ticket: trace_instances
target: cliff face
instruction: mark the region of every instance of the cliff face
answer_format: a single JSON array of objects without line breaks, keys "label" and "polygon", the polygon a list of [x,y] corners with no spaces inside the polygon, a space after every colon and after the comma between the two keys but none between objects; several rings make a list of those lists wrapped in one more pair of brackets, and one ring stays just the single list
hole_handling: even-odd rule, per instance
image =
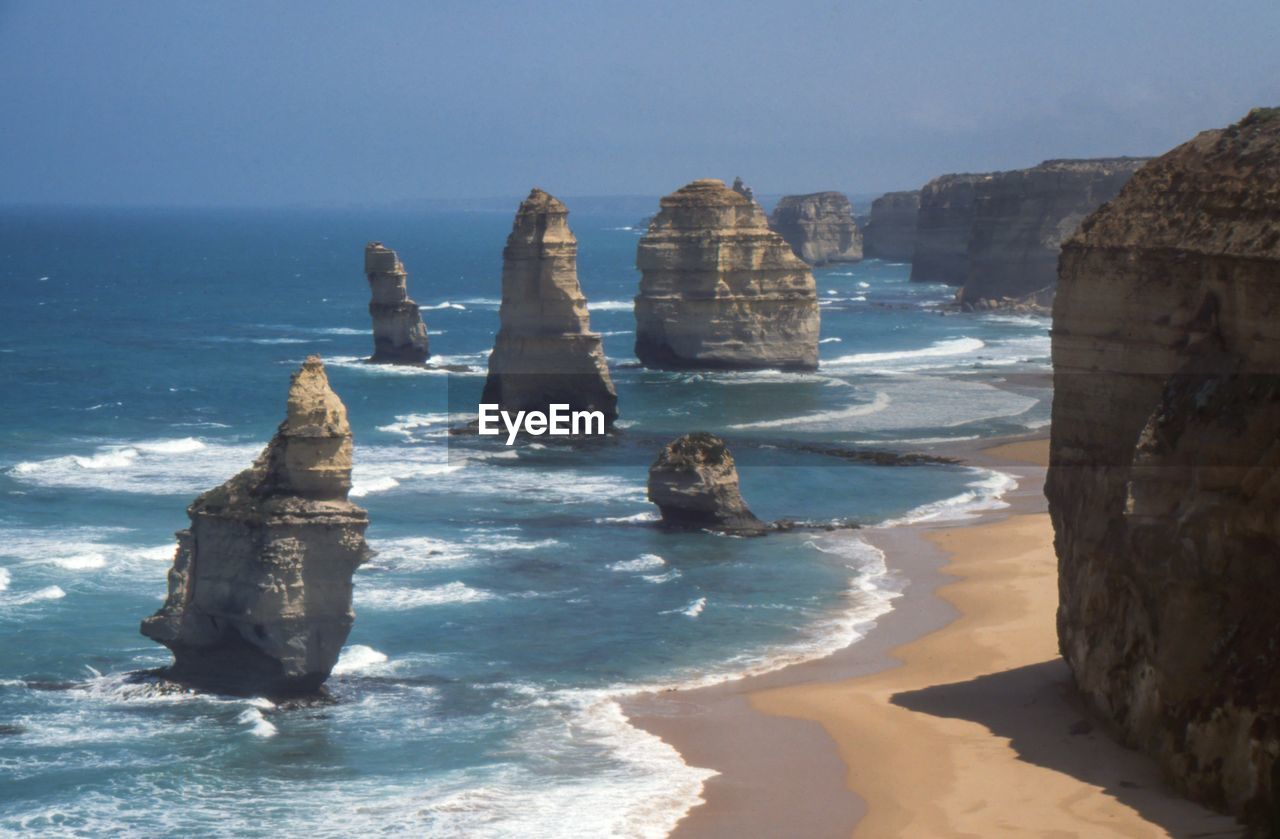
[{"label": "cliff face", "polygon": [[734,460],[723,440],[706,432],[694,432],[678,438],[663,448],[649,470],[648,497],[661,510],[663,526],[674,529],[707,529],[739,535],[761,535],[769,528],[747,508],[739,490],[739,479]]},{"label": "cliff face", "polygon": [[1024,297],[1055,284],[1061,243],[1077,229],[1083,219],[1105,202],[1111,200],[1146,159],[1130,158],[1087,160],[1052,160],[1028,169],[995,173],[977,184],[968,247],[968,268],[961,296],[963,304],[974,305],[980,301]]},{"label": "cliff face", "polygon": [[968,273],[970,233],[973,225],[975,201],[979,184],[992,177],[988,174],[951,174],[931,180],[921,191],[910,280],[914,282],[941,282],[957,286],[964,285]]},{"label": "cliff face", "polygon": [[918,208],[920,204],[920,190],[888,193],[873,201],[869,220],[864,230],[864,257],[890,261],[909,261],[913,258]]},{"label": "cliff face", "polygon": [[370,314],[372,318],[375,348],[371,363],[420,364],[429,357],[428,336],[418,306],[407,294],[407,275],[395,252],[378,242],[368,243],[365,252],[365,271],[371,290]]},{"label": "cliff face", "polygon": [[363,534],[369,522],[365,511],[350,503],[352,441],[345,408],[329,385],[320,359],[312,355],[294,376],[289,392],[286,419],[252,467],[197,498],[188,509],[190,528],[177,533],[179,546],[169,577],[169,596],[160,610],[142,622],[141,633],[167,646],[176,658],[170,674],[177,680],[220,692],[282,696],[315,693],[332,670],[352,625],[352,573],[369,555]]},{"label": "cliff face", "polygon": [[1054,394],[1051,463],[1046,486],[1060,566],[1060,647],[1086,699],[1115,722],[1131,744],[1155,755],[1186,794],[1261,824],[1276,818],[1280,744],[1280,622],[1276,618],[1280,594],[1280,268],[1280,110],[1256,111],[1235,127],[1204,133],[1139,170],[1113,202],[1096,212],[1063,248],[1053,327]]},{"label": "cliff face", "polygon": [[647,366],[665,368],[738,369],[771,368],[816,369],[819,314],[815,282],[809,270],[779,235],[770,230],[763,210],[751,200],[714,179],[696,181],[661,199],[661,210],[638,245],[637,266],[642,274],[635,310],[637,324],[636,355]]},{"label": "cliff face", "polygon": [[567,223],[568,210],[562,202],[538,188],[519,207],[503,255],[501,318],[482,398],[485,403],[497,403],[506,411],[536,410],[545,412],[552,403],[569,404],[571,410],[600,410],[609,427],[617,417],[617,396],[606,365],[600,334],[590,332],[587,302],[581,292],[576,270],[577,241]]},{"label": "cliff face", "polygon": [[862,260],[863,242],[862,234],[854,221],[851,204],[846,196],[838,192],[823,192],[806,195],[785,196],[779,201],[770,218],[770,226],[786,240],[796,255],[812,266],[836,262],[854,262]]}]

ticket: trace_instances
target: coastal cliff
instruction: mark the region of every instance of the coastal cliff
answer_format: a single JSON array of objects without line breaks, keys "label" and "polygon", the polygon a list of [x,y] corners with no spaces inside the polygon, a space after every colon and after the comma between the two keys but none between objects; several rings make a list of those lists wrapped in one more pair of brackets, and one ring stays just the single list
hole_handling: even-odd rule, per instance
[{"label": "coastal cliff", "polygon": [[519,207],[503,253],[502,298],[499,314],[500,321],[481,402],[498,404],[502,410],[514,412],[532,410],[547,412],[550,404],[568,404],[573,411],[602,411],[608,428],[618,416],[616,391],[609,375],[600,335],[590,330],[587,302],[581,291],[576,268],[577,241],[567,222],[568,211],[564,203],[536,187]]},{"label": "coastal cliff", "polygon": [[920,202],[920,190],[887,193],[872,202],[869,220],[863,232],[864,245],[863,250],[865,257],[891,261],[906,262],[913,259],[918,209]]},{"label": "coastal cliff", "polygon": [[1280,624],[1275,617],[1280,595],[1280,440],[1280,110],[1258,110],[1228,129],[1206,132],[1140,169],[1115,199],[1091,216],[1063,248],[1053,327],[1054,397],[1048,497],[1060,567],[1059,645],[1086,700],[1115,724],[1129,744],[1155,755],[1178,788],[1196,800],[1235,813],[1259,828],[1276,825],[1280,771]]},{"label": "coastal cliff", "polygon": [[369,310],[372,319],[375,349],[369,362],[396,364],[422,364],[429,356],[428,335],[418,306],[407,294],[407,275],[394,250],[385,247],[379,242],[371,242],[365,248],[365,271],[371,291]]},{"label": "coastal cliff", "polygon": [[850,201],[844,194],[829,191],[804,195],[785,196],[780,199],[770,218],[770,226],[790,244],[794,253],[810,265],[819,265],[836,262],[856,262],[862,260],[863,242],[862,234],[854,220]]},{"label": "coastal cliff", "polygon": [[770,528],[747,508],[741,495],[735,461],[723,440],[707,432],[693,432],[679,437],[663,448],[649,470],[648,497],[661,511],[663,526],[669,529],[705,529],[737,535],[762,535]]},{"label": "coastal cliff", "polygon": [[923,187],[920,194],[910,278],[911,282],[940,282],[956,286],[964,285],[968,274],[970,233],[973,225],[975,201],[979,184],[992,177],[988,174],[949,174],[934,179]]},{"label": "coastal cliff", "polygon": [[809,269],[781,236],[769,229],[764,211],[752,200],[713,178],[694,181],[660,200],[660,210],[637,247],[637,264],[642,276],[635,304],[637,356],[646,366],[677,369],[816,369],[819,314],[815,281]]},{"label": "coastal cliff", "polygon": [[333,668],[353,623],[352,574],[369,554],[364,537],[368,514],[347,500],[351,485],[352,439],[344,405],[330,388],[321,359],[311,355],[293,377],[288,396],[286,418],[252,467],[200,496],[189,506],[190,528],[178,532],[178,549],[169,577],[168,598],[159,611],[142,622],[141,633],[169,647],[175,660],[167,675],[199,688],[244,695],[289,696],[316,693]]}]

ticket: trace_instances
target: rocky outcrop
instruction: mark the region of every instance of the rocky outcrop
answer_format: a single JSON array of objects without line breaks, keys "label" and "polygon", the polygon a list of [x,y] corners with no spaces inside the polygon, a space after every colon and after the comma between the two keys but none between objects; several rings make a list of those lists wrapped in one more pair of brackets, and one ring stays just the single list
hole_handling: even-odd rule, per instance
[{"label": "rocky outcrop", "polygon": [[1156,756],[1178,788],[1202,802],[1237,813],[1255,825],[1277,825],[1280,785],[1280,623],[1275,616],[1280,597],[1280,295],[1280,115],[1280,110],[1257,111],[1225,130],[1206,132],[1137,171],[1117,198],[1089,218],[1063,248],[1053,325],[1054,397],[1048,495],[1060,566],[1060,647],[1086,700],[1115,723],[1129,743]]},{"label": "rocky outcrop", "polygon": [[973,225],[975,201],[979,184],[993,176],[988,174],[949,174],[934,179],[923,187],[920,194],[910,278],[911,282],[939,282],[957,286],[963,286],[968,275],[970,233]]},{"label": "rocky outcrop", "polygon": [[865,257],[897,262],[908,262],[913,258],[916,229],[917,214],[920,202],[920,191],[890,192],[873,201],[869,220],[864,230],[864,244],[863,251]]},{"label": "rocky outcrop", "polygon": [[546,410],[551,403],[568,404],[571,410],[602,411],[608,428],[618,416],[617,396],[608,371],[600,334],[590,331],[587,302],[581,291],[576,270],[577,241],[567,223],[568,210],[563,203],[540,189],[534,189],[518,210],[503,253],[502,300],[499,313],[500,321],[481,402],[497,404],[505,411]]},{"label": "rocky outcrop", "polygon": [[819,310],[815,283],[808,266],[793,253],[787,242],[769,228],[766,216],[758,204],[716,179],[694,181],[661,200],[661,209],[637,247],[637,265],[642,275],[636,303],[636,355],[646,366],[676,369],[814,369],[817,365]]},{"label": "rocky outcrop", "polygon": [[744,183],[743,179],[740,177],[735,177],[731,189],[751,201],[755,201],[754,193],[752,189]]},{"label": "rocky outcrop", "polygon": [[1055,285],[1060,244],[1076,230],[1084,218],[1115,196],[1133,173],[1147,161],[1143,158],[1112,158],[1086,160],[1051,160],[1032,168],[995,173],[977,184],[968,247],[968,266],[961,298],[962,305],[969,307],[984,299],[1017,298]]},{"label": "rocky outcrop", "polygon": [[351,485],[352,443],[345,407],[330,387],[320,358],[312,355],[292,378],[285,421],[252,467],[200,496],[189,506],[190,528],[178,532],[178,550],[169,577],[169,596],[159,611],[142,622],[141,632],[171,649],[175,660],[167,675],[200,688],[243,695],[290,696],[316,693],[329,674],[353,624],[352,574],[369,554],[364,537],[368,514],[347,500]]},{"label": "rocky outcrop", "polygon": [[770,224],[791,246],[794,253],[810,265],[818,265],[836,262],[856,262],[861,260],[863,247],[862,233],[854,221],[851,204],[846,196],[838,192],[822,192],[805,195],[784,196],[777,204],[770,218]]},{"label": "rocky outcrop", "polygon": [[746,506],[739,489],[739,479],[734,460],[723,440],[707,432],[695,432],[681,436],[663,448],[649,470],[648,497],[660,509],[663,526],[674,529],[702,529],[739,535],[760,535],[770,528],[754,516]]},{"label": "rocky outcrop", "polygon": [[428,336],[418,305],[408,297],[406,283],[407,275],[395,252],[378,242],[371,242],[365,248],[365,271],[371,290],[370,314],[372,319],[375,349],[369,362],[396,364],[422,364],[429,356]]}]

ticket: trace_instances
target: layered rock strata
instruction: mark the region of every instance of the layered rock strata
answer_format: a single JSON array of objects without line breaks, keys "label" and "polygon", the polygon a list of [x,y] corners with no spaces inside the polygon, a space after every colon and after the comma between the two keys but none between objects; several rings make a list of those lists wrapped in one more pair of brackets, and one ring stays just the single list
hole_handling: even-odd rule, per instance
[{"label": "layered rock strata", "polygon": [[910,278],[911,282],[939,282],[962,287],[968,275],[970,234],[973,225],[975,201],[979,184],[992,177],[988,174],[948,174],[930,181],[921,190]]},{"label": "layered rock strata", "polygon": [[660,211],[637,247],[637,265],[642,275],[636,303],[636,355],[646,366],[675,369],[814,369],[817,365],[819,314],[815,282],[808,267],[778,234],[769,229],[764,211],[755,202],[712,178],[693,182],[662,199]]},{"label": "layered rock strata", "polygon": [[1277,824],[1280,782],[1280,622],[1276,618],[1280,592],[1280,206],[1280,110],[1257,111],[1225,130],[1206,132],[1140,169],[1111,203],[1095,213],[1063,248],[1053,325],[1054,397],[1048,495],[1060,566],[1060,647],[1086,700],[1115,724],[1129,743],[1156,756],[1178,788],[1198,800],[1234,812],[1258,827]]},{"label": "layered rock strata", "polygon": [[863,230],[864,240],[863,252],[865,257],[905,263],[913,258],[918,207],[920,203],[920,191],[890,192],[873,201],[868,222]]},{"label": "layered rock strata", "polygon": [[375,350],[369,362],[395,364],[422,364],[429,356],[428,336],[418,305],[408,297],[406,283],[407,275],[395,252],[378,242],[371,242],[365,248],[365,271],[371,291],[369,310],[372,320]]},{"label": "layered rock strata", "polygon": [[846,196],[838,192],[822,192],[805,195],[787,196],[781,198],[770,217],[770,224],[791,246],[794,253],[810,265],[817,265],[838,262],[856,262],[862,260],[863,246],[862,234],[854,220],[851,204]]},{"label": "layered rock strata", "polygon": [[590,330],[587,302],[581,291],[576,270],[577,241],[567,223],[568,210],[563,203],[540,189],[534,189],[518,210],[503,253],[502,300],[499,313],[500,324],[481,401],[498,404],[505,411],[536,410],[546,412],[550,404],[568,404],[571,410],[601,411],[607,428],[618,416],[616,392],[608,370],[600,335]]},{"label": "layered rock strata", "polygon": [[245,695],[292,696],[316,693],[329,674],[353,624],[352,574],[369,554],[364,537],[368,514],[347,500],[351,484],[352,440],[345,407],[329,385],[321,359],[311,355],[293,378],[287,400],[287,416],[272,440],[250,468],[200,496],[189,506],[190,528],[177,532],[178,546],[164,606],[142,622],[141,633],[169,647],[175,657],[168,676],[208,690]]},{"label": "layered rock strata", "polygon": [[759,535],[770,529],[748,509],[740,493],[739,479],[734,460],[723,440],[707,432],[693,432],[676,439],[662,449],[648,471],[648,498],[660,509],[663,526],[673,529],[702,529],[739,535]]}]

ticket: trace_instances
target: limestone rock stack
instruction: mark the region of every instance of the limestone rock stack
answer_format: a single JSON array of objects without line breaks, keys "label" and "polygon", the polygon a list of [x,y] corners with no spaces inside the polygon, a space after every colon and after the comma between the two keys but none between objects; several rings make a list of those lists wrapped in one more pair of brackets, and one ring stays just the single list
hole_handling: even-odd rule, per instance
[{"label": "limestone rock stack", "polygon": [[815,369],[820,317],[814,276],[781,236],[769,229],[766,216],[757,203],[713,178],[694,181],[660,200],[661,209],[638,246],[637,265],[643,276],[635,303],[637,356],[646,366],[675,369]]},{"label": "limestone rock stack", "polygon": [[905,263],[913,258],[918,208],[920,204],[920,190],[887,193],[872,202],[869,220],[864,230],[864,257]]},{"label": "limestone rock stack", "polygon": [[863,236],[853,218],[852,205],[846,196],[838,192],[821,192],[806,195],[784,196],[777,204],[770,218],[770,226],[788,241],[796,255],[811,265],[818,265],[836,262],[856,262],[862,259]]},{"label": "limestone rock stack", "polygon": [[1053,323],[1054,398],[1048,495],[1060,567],[1059,645],[1085,698],[1116,725],[1131,744],[1154,755],[1179,788],[1202,802],[1237,813],[1255,825],[1276,825],[1280,771],[1280,475],[1280,116],[1280,109],[1258,110],[1228,129],[1206,132],[1138,170],[1117,198],[1090,217],[1063,248]]},{"label": "limestone rock stack", "polygon": [[368,514],[347,500],[351,484],[352,440],[345,407],[329,385],[321,359],[311,355],[293,378],[288,397],[286,418],[253,466],[199,497],[189,506],[190,528],[178,532],[178,550],[169,577],[168,598],[160,610],[142,622],[141,633],[169,647],[175,658],[170,674],[180,681],[217,692],[287,696],[315,693],[328,676],[353,625],[352,574],[369,554],[364,537]]},{"label": "limestone rock stack", "polygon": [[408,297],[406,283],[407,275],[394,250],[385,247],[379,242],[371,242],[365,248],[365,271],[371,290],[369,309],[373,325],[375,349],[370,361],[376,363],[403,364],[420,364],[429,357],[428,336],[418,305]]},{"label": "limestone rock stack", "polygon": [[979,185],[994,176],[978,174],[948,174],[930,181],[921,190],[910,278],[912,282],[941,282],[956,286],[963,286],[968,275],[969,258],[968,253],[970,234],[973,224],[975,201]]},{"label": "limestone rock stack", "polygon": [[567,223],[568,210],[563,203],[540,189],[534,189],[518,209],[503,255],[501,318],[482,399],[509,411],[536,410],[545,412],[552,403],[568,404],[571,410],[602,411],[609,427],[618,416],[616,391],[609,375],[600,334],[590,331],[587,303],[581,291],[576,270],[577,242]]},{"label": "limestone rock stack", "polygon": [[664,526],[675,529],[707,529],[739,535],[758,535],[769,529],[747,507],[741,495],[735,462],[723,440],[707,432],[695,432],[681,436],[663,448],[649,470],[648,497],[660,509]]}]

